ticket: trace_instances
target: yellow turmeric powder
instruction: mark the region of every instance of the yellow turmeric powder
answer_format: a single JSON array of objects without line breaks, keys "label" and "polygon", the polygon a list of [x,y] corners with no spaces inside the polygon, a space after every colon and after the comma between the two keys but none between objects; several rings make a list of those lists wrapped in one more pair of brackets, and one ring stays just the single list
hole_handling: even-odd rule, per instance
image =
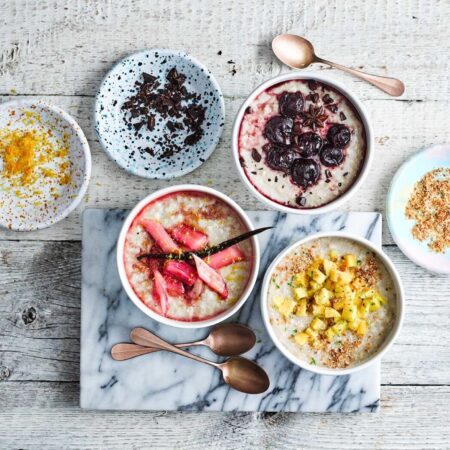
[{"label": "yellow turmeric powder", "polygon": [[0,174],[4,180],[7,180],[10,187],[31,187],[37,180],[48,179],[54,179],[61,185],[66,185],[71,181],[70,165],[67,159],[69,152],[66,139],[64,139],[65,142],[56,144],[48,132],[33,130],[29,131],[17,130],[0,130],[0,157],[3,161],[3,169]]}]

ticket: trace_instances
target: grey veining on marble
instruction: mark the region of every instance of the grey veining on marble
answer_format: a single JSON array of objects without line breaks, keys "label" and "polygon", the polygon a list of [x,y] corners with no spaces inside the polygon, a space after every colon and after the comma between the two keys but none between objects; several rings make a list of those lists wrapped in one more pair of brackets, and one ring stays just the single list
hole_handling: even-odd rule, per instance
[{"label": "grey veining on marble", "polygon": [[[261,247],[261,271],[254,293],[239,312],[229,320],[248,324],[257,334],[257,345],[246,356],[256,361],[266,369],[271,379],[271,386],[266,393],[259,395],[247,395],[231,390],[223,382],[219,371],[173,354],[161,352],[122,362],[113,361],[109,352],[114,343],[127,341],[130,330],[136,326],[147,327],[171,342],[184,342],[205,337],[208,330],[183,330],[159,324],[146,316],[129,300],[123,290],[117,273],[115,255],[115,243],[127,211],[94,209],[85,211],[83,219],[83,249],[82,280],[80,404],[82,408],[117,410],[268,411],[315,412],[372,412],[378,410],[380,391],[380,367],[379,362],[350,376],[319,376],[291,364],[276,348],[266,333],[261,319],[259,303],[259,290],[265,269],[278,253],[292,242],[306,235],[320,231],[343,230],[364,236],[381,246],[381,215],[377,213],[333,213],[317,216],[298,216],[272,212],[250,212],[249,216],[256,227],[276,225],[275,229],[259,236]],[[217,356],[204,347],[191,350],[209,359],[220,360]]]}]

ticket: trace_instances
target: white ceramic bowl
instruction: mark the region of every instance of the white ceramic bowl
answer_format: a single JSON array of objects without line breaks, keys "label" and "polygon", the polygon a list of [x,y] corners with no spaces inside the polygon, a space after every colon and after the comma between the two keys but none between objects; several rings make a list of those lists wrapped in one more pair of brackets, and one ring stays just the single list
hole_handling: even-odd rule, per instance
[{"label": "white ceramic bowl", "polygon": [[[352,197],[364,181],[370,169],[373,158],[373,132],[368,115],[363,105],[358,99],[353,92],[341,84],[335,81],[330,77],[316,73],[303,71],[299,72],[289,72],[270,79],[258,86],[249,96],[242,105],[238,112],[233,126],[232,137],[232,150],[233,156],[237,170],[242,180],[251,193],[257,198],[268,206],[286,213],[303,214],[320,214],[325,213],[340,207]],[[279,83],[298,79],[303,80],[313,79],[331,86],[341,92],[352,104],[360,116],[365,129],[366,137],[366,153],[363,165],[357,178],[348,190],[334,200],[322,206],[314,208],[305,208],[299,209],[286,206],[273,201],[261,193],[255,188],[246,175],[239,161],[238,143],[240,127],[246,108],[250,105],[254,98],[267,89]]]},{"label": "white ceramic bowl", "polygon": [[[328,375],[344,375],[358,371],[368,366],[381,358],[389,349],[395,340],[402,326],[404,314],[404,293],[400,277],[395,267],[388,257],[376,246],[366,239],[351,234],[339,232],[324,232],[314,234],[298,241],[288,247],[279,254],[267,270],[264,278],[261,290],[261,308],[263,320],[269,335],[280,351],[292,362],[300,367],[319,374]],[[287,254],[300,245],[323,237],[332,238],[344,238],[353,241],[374,252],[386,268],[393,281],[396,293],[396,312],[393,327],[383,343],[375,353],[365,360],[355,366],[343,369],[338,368],[334,369],[312,365],[294,356],[282,343],[277,337],[269,320],[268,301],[267,296],[268,288],[274,269]]]},{"label": "white ceramic bowl", "polygon": [[230,198],[224,194],[214,189],[197,185],[184,184],[174,186],[159,190],[146,197],[135,206],[126,219],[122,227],[117,244],[117,263],[119,275],[123,286],[128,296],[138,308],[148,316],[161,323],[181,328],[199,328],[208,327],[223,321],[238,311],[243,305],[249,296],[256,282],[259,269],[260,251],[258,241],[254,235],[251,239],[253,250],[253,262],[250,276],[241,298],[232,307],[220,314],[209,319],[191,322],[181,321],[176,320],[162,316],[152,310],[143,303],[135,293],[127,277],[124,264],[124,246],[127,233],[134,219],[146,205],[153,201],[170,193],[188,191],[195,191],[208,194],[218,198],[235,210],[243,222],[249,230],[254,229],[253,225],[248,217],[241,207]]}]

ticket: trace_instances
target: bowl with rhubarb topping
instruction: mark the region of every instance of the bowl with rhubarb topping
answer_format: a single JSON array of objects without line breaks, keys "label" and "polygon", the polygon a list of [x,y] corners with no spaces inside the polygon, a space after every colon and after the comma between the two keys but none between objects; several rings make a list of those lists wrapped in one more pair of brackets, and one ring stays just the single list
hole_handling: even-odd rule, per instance
[{"label": "bowl with rhubarb topping", "polygon": [[127,294],[137,307],[150,317],[162,323],[183,328],[199,328],[213,325],[231,316],[244,304],[255,284],[259,266],[259,249],[256,234],[265,230],[255,230],[245,212],[229,197],[211,188],[194,185],[179,185],[157,191],[139,202],[124,222],[117,244],[117,262],[120,279]]}]

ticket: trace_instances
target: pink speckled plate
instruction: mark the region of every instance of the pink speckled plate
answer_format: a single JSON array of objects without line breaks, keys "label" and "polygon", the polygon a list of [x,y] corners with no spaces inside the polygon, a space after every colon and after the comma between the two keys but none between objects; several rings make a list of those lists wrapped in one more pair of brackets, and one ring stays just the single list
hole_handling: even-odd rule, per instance
[{"label": "pink speckled plate", "polygon": [[[5,143],[4,135],[10,130],[18,130],[26,132],[35,131],[46,134],[49,142],[59,148],[63,147],[69,149],[66,155],[53,157],[48,161],[40,164],[36,172],[36,180],[32,185],[25,186],[19,182],[15,185],[6,177],[4,172],[5,162],[3,152],[0,147],[0,226],[9,229],[19,231],[29,231],[48,227],[65,218],[80,202],[86,191],[90,177],[91,169],[91,157],[88,143],[81,129],[72,117],[60,108],[48,104],[41,101],[18,100],[0,104],[0,136]],[[49,177],[44,176],[45,171],[54,171],[56,176]],[[63,181],[63,175],[71,173],[67,181]]]},{"label": "pink speckled plate", "polygon": [[411,231],[416,221],[406,219],[405,212],[406,205],[415,185],[427,172],[437,168],[450,168],[450,145],[445,144],[431,146],[414,155],[403,164],[397,172],[393,179],[388,193],[386,206],[387,220],[393,239],[406,256],[414,262],[428,270],[437,273],[450,274],[450,248],[444,253],[436,253],[430,250],[426,241],[421,242],[413,238]]}]

